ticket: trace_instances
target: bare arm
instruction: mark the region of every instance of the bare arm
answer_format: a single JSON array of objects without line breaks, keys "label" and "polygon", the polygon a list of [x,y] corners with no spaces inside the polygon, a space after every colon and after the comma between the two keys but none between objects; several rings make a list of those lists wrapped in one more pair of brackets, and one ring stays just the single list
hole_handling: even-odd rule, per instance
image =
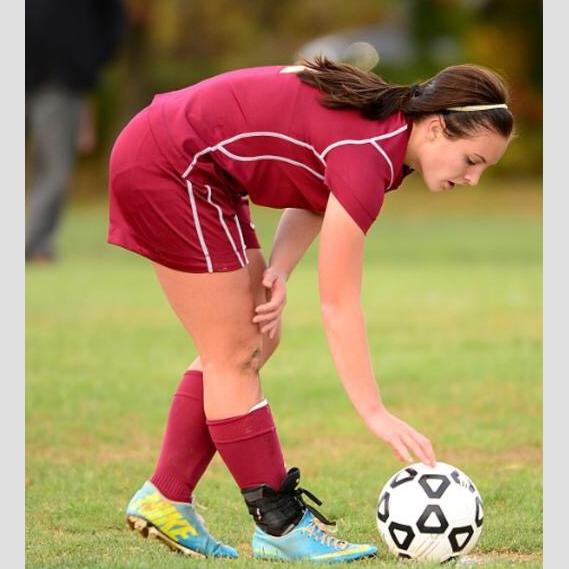
[{"label": "bare arm", "polygon": [[306,210],[291,208],[284,210],[275,234],[269,266],[283,273],[287,279],[319,232],[322,224],[322,216]]},{"label": "bare arm", "polygon": [[259,324],[262,333],[268,333],[273,338],[277,330],[282,312],[286,303],[286,281],[320,230],[322,222],[322,216],[303,209],[289,208],[283,212],[275,234],[269,265],[263,276],[263,285],[267,288],[268,296],[268,302],[256,307],[256,314],[252,322]]},{"label": "bare arm", "polygon": [[321,306],[326,334],[336,368],[345,389],[354,407],[371,432],[386,442],[400,460],[411,461],[410,451],[426,464],[432,464],[435,459],[430,441],[411,427],[387,411],[383,404],[373,370],[368,345],[365,320],[361,304],[362,275],[364,252],[364,234],[332,194],[324,218],[321,232],[318,265]]}]

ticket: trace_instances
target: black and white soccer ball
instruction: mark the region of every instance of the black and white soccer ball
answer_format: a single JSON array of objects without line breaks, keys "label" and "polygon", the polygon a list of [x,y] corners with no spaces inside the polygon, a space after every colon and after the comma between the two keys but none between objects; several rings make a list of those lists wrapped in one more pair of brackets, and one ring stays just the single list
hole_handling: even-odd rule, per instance
[{"label": "black and white soccer ball", "polygon": [[484,519],[483,502],[479,492],[472,481],[459,469],[449,464],[438,462],[434,468],[418,463],[409,466],[395,473],[384,486],[379,496],[376,514],[377,527],[382,538],[391,552],[401,558],[439,562],[444,562],[464,556],[474,548],[481,534]]}]

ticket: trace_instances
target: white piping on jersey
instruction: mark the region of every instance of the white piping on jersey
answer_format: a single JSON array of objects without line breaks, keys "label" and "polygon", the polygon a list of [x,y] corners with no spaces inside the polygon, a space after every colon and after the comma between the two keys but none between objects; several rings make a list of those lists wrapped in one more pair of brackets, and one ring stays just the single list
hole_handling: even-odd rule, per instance
[{"label": "white piping on jersey", "polygon": [[305,142],[281,133],[269,131],[252,131],[239,134],[224,140],[210,147],[208,147],[198,152],[193,158],[191,163],[182,175],[185,179],[190,173],[198,159],[204,154],[215,151],[226,145],[241,139],[243,138],[262,137],[270,137],[282,139],[311,150],[318,159],[325,165],[325,163],[323,159],[313,146]]},{"label": "white piping on jersey", "polygon": [[193,216],[196,230],[201,247],[204,254],[207,266],[208,272],[211,273],[213,272],[213,268],[211,259],[209,251],[205,242],[204,236],[201,227],[197,210],[195,199],[191,182],[188,180],[186,180],[189,197],[192,209]]},{"label": "white piping on jersey", "polygon": [[236,155],[232,153],[222,146],[217,149],[227,156],[236,160],[248,162],[248,161],[267,160],[274,160],[281,161],[297,166],[304,168],[323,181],[325,176],[317,172],[305,164],[282,156],[274,155],[263,155],[247,157]]},{"label": "white piping on jersey", "polygon": [[351,139],[341,140],[333,143],[324,149],[320,155],[323,161],[327,153],[338,146],[352,144],[357,145],[371,143],[375,141],[393,137],[407,130],[407,125],[404,125],[399,128],[393,131],[375,137],[364,139]]},{"label": "white piping on jersey", "polygon": [[207,201],[217,210],[218,214],[219,220],[234,251],[237,257],[242,268],[246,265],[238,251],[237,247],[233,238],[223,218],[223,213],[219,205],[215,204],[212,200],[212,191],[210,185],[204,185],[208,192]]},{"label": "white piping on jersey", "polygon": [[311,145],[305,142],[281,133],[269,131],[255,131],[242,133],[221,141],[213,146],[207,147],[195,154],[191,162],[181,177],[187,179],[200,157],[208,153],[219,150],[228,157],[240,161],[275,160],[282,161],[305,169],[323,181],[326,177],[308,166],[302,163],[283,156],[271,155],[264,155],[247,157],[235,155],[226,149],[225,145],[244,138],[261,137],[271,137],[285,140],[297,145],[311,150],[323,165],[326,166],[325,156],[333,149],[344,145],[355,145],[372,144],[380,153],[387,162],[391,173],[391,179],[390,188],[393,182],[394,174],[393,165],[387,154],[376,142],[376,141],[394,137],[408,129],[406,124],[397,129],[387,133],[373,137],[364,139],[346,139],[337,141],[329,145],[320,153]]},{"label": "white piping on jersey", "polygon": [[243,235],[239,219],[237,215],[234,215],[234,217],[239,235],[243,253],[247,264],[249,264],[249,260],[246,251],[246,246]]},{"label": "white piping on jersey", "polygon": [[385,159],[389,167],[390,171],[390,181],[389,185],[386,189],[390,189],[393,183],[394,179],[394,170],[393,165],[390,159],[387,154],[381,146],[374,140],[371,143],[381,154]]}]

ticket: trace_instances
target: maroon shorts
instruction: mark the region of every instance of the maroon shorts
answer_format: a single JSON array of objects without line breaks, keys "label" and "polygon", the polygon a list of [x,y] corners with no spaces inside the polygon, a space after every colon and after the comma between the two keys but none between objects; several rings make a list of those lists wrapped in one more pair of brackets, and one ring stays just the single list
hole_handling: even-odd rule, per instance
[{"label": "maroon shorts", "polygon": [[109,176],[109,198],[110,218],[108,242],[125,248],[173,269],[194,273],[232,271],[245,266],[248,262],[246,249],[259,249],[260,245],[251,221],[248,199],[223,187],[183,178],[164,157],[155,141],[148,120],[148,112],[146,108],[135,116],[118,136],[111,153]]}]

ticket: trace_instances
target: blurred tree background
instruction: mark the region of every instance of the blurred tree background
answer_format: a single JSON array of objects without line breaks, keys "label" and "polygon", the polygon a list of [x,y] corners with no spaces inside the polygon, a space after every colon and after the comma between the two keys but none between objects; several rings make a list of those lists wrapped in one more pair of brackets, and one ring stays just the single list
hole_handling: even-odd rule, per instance
[{"label": "blurred tree background", "polygon": [[[349,61],[340,47],[354,41],[365,41],[375,45],[380,59],[372,69],[389,81],[408,83],[428,78],[447,65],[469,62],[485,65],[503,73],[511,88],[512,106],[517,122],[517,137],[504,159],[489,175],[541,178],[542,164],[542,2],[537,0],[346,0],[163,0],[126,0],[130,18],[130,26],[119,57],[105,72],[103,80],[93,99],[96,111],[98,142],[95,152],[81,159],[77,176],[89,176],[91,184],[77,184],[80,195],[106,195],[106,163],[113,140],[122,127],[135,112],[149,103],[154,93],[177,89],[226,70],[250,66],[292,63],[301,56],[323,51]],[[93,175],[101,181],[94,184]]]}]

